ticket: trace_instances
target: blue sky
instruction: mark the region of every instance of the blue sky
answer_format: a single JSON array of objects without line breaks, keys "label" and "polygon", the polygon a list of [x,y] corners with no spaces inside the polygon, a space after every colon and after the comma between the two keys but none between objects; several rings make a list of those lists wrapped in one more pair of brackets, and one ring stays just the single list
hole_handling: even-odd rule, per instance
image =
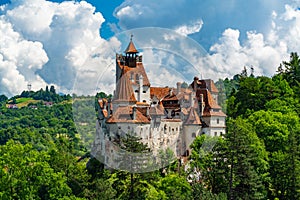
[{"label": "blue sky", "polygon": [[[98,0],[77,1],[16,0],[0,0],[0,17],[0,92],[9,96],[20,92],[25,89],[27,84],[31,83],[34,89],[38,89],[48,84],[55,84],[60,91],[71,92],[74,87],[75,80],[83,80],[92,76],[101,74],[104,79],[100,88],[113,91],[113,83],[108,78],[114,74],[114,69],[109,67],[114,61],[115,52],[120,52],[127,41],[121,40],[119,36],[125,31],[133,32],[139,28],[151,27],[162,28],[183,36],[185,45],[190,44],[190,40],[194,40],[194,46],[188,48],[178,41],[177,49],[186,48],[185,58],[172,55],[160,51],[158,56],[152,51],[145,51],[146,61],[152,62],[150,69],[154,69],[158,66],[167,66],[177,70],[176,74],[185,73],[180,68],[179,63],[183,66],[182,59],[188,61],[196,68],[195,75],[200,74],[205,78],[211,78],[216,79],[230,77],[240,72],[244,66],[249,68],[253,65],[256,75],[272,76],[282,60],[288,60],[290,52],[300,52],[300,0],[255,0],[251,1],[239,0],[150,0]],[[142,46],[155,37],[155,32],[145,38],[134,37],[138,47]],[[87,68],[86,64],[91,56],[96,57],[103,65]],[[197,45],[203,47],[207,54],[202,58],[197,58],[194,53],[198,49]],[[78,78],[82,68],[89,72],[85,77]],[[159,74],[151,71],[150,79],[156,80]],[[156,41],[157,44],[174,45],[166,42],[168,37],[165,37],[166,41]],[[181,80],[179,76],[174,76],[172,80]],[[157,34],[162,34],[158,28]],[[165,76],[172,76],[166,72]]]}]

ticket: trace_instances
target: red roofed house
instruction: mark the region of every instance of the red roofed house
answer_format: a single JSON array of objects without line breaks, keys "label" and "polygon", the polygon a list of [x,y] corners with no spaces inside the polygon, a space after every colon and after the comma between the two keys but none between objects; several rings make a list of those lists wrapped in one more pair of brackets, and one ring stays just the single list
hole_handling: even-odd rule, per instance
[{"label": "red roofed house", "polygon": [[[143,142],[155,152],[170,147],[177,157],[186,156],[190,154],[190,145],[196,137],[202,134],[206,134],[212,136],[219,136],[225,133],[225,119],[226,115],[222,112],[221,107],[217,104],[218,90],[212,80],[199,80],[196,76],[188,88],[181,88],[181,83],[177,83],[177,88],[167,87],[152,87],[145,71],[142,61],[142,56],[139,56],[136,48],[131,39],[124,55],[120,54],[116,54],[116,88],[112,100],[100,99],[99,104],[100,108],[97,126],[100,141],[105,141],[105,137],[111,139],[130,133],[141,138]],[[105,151],[108,145],[100,144],[100,151]]]}]

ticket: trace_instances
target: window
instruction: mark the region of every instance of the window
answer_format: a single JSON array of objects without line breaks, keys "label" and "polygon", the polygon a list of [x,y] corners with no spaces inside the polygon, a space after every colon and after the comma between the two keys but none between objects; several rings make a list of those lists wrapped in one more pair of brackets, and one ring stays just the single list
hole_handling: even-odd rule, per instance
[{"label": "window", "polygon": [[130,76],[130,80],[133,80],[134,76],[133,72],[131,72]]},{"label": "window", "polygon": [[219,118],[217,118],[217,124],[219,124]]},{"label": "window", "polygon": [[146,103],[146,100],[143,100],[144,103]]},{"label": "window", "polygon": [[193,132],[192,134],[192,138],[195,138],[196,137],[196,133]]},{"label": "window", "polygon": [[214,132],[214,136],[217,136],[217,132]]},{"label": "window", "polygon": [[146,91],[143,91],[143,93],[146,93]]},{"label": "window", "polygon": [[139,76],[137,73],[135,79],[138,84]]}]

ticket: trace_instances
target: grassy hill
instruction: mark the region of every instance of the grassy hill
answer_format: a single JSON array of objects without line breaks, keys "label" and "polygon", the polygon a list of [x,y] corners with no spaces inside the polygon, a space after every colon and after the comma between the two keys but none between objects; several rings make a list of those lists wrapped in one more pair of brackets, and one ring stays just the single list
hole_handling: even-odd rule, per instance
[{"label": "grassy hill", "polygon": [[[22,98],[17,98],[15,102],[15,105],[19,108],[26,106],[28,106],[28,104],[33,103],[37,103],[41,101],[39,100],[34,100],[33,98],[21,97]],[[13,101],[14,100],[10,100],[6,105],[6,107],[9,107],[9,105],[14,104]]]}]

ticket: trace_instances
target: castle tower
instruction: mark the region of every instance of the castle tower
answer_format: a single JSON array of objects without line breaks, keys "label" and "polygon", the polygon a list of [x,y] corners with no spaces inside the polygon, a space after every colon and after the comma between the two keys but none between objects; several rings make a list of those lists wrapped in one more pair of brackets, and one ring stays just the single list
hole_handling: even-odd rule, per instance
[{"label": "castle tower", "polygon": [[131,35],[130,43],[128,45],[125,51],[126,56],[125,57],[125,65],[129,67],[136,67],[137,55],[138,52],[133,42],[132,43],[132,39],[133,35]]},{"label": "castle tower", "polygon": [[138,51],[135,46],[132,39],[132,35],[129,43],[125,51],[125,55],[121,54],[117,54],[116,57],[116,84],[118,88],[118,82],[120,81],[121,77],[126,76],[128,80],[128,83],[132,89],[133,90],[135,99],[139,102],[149,104],[150,102],[150,83],[143,65],[142,60],[142,56],[138,56]]}]

